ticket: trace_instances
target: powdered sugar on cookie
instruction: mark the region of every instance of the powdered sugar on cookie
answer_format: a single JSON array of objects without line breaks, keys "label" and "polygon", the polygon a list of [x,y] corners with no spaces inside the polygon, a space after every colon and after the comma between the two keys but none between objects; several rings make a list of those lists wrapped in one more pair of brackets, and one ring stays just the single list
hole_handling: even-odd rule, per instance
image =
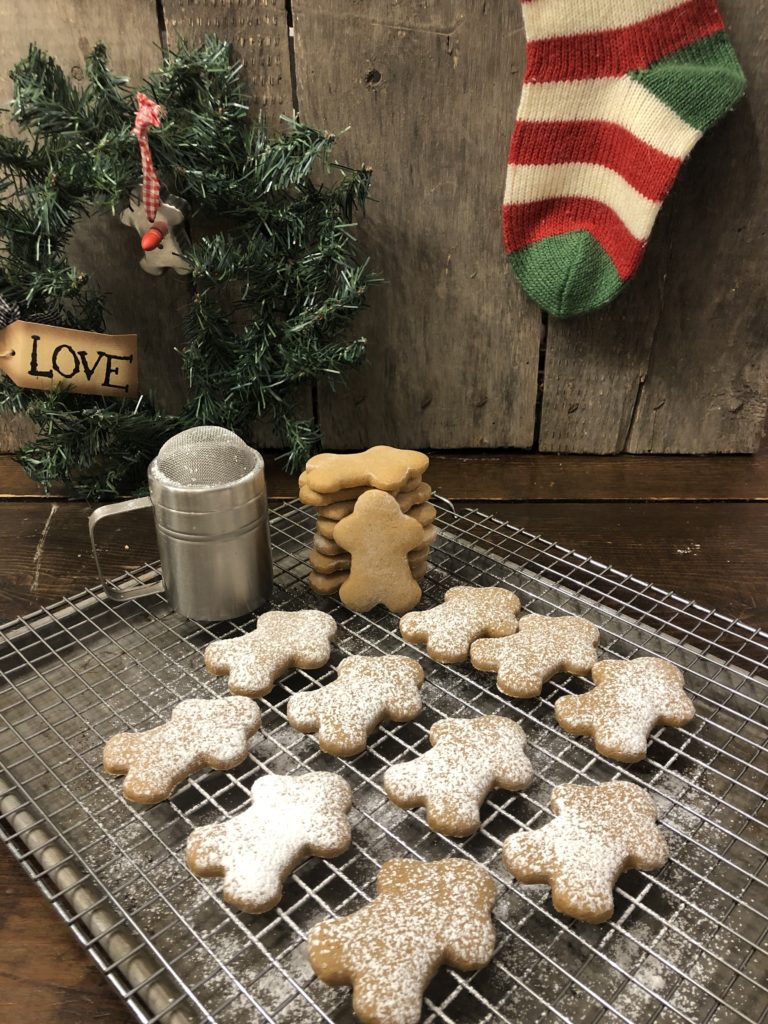
[{"label": "powdered sugar on cookie", "polygon": [[280,901],[284,880],[308,856],[333,857],[345,852],[352,840],[348,814],[352,805],[351,790],[347,782],[326,771],[293,776],[264,775],[252,785],[252,806],[229,820],[195,829],[189,836],[186,851],[187,864],[192,872],[202,877],[224,876],[223,897],[231,904],[250,913],[261,913],[273,908]]},{"label": "powdered sugar on cookie", "polygon": [[368,736],[385,718],[400,722],[412,720],[420,713],[422,706],[420,691],[425,675],[417,660],[401,656],[385,656],[381,657],[353,656],[345,659],[339,664],[335,680],[319,689],[295,694],[289,700],[286,713],[289,723],[300,732],[317,732],[321,749],[337,756],[353,756],[365,749]]},{"label": "powdered sugar on cookie", "polygon": [[512,697],[529,698],[540,695],[543,684],[560,671],[582,674],[590,671],[596,660],[599,635],[598,628],[582,618],[574,616],[548,617],[530,613],[519,620],[518,634],[498,639],[479,639],[472,644],[470,652],[472,665],[477,669],[497,673],[497,685],[500,691]]},{"label": "powdered sugar on cookie", "polygon": [[553,906],[558,911],[591,923],[599,923],[609,919],[614,912],[613,889],[619,875],[630,869],[655,870],[663,866],[668,858],[668,848],[656,824],[657,812],[654,802],[644,790],[631,783],[619,781],[594,786],[564,785],[554,788],[551,803],[556,819],[536,831],[511,836],[504,842],[503,857],[505,865],[518,881],[526,883],[546,883],[551,886]]},{"label": "powdered sugar on cookie", "polygon": [[218,675],[229,674],[229,688],[232,693],[253,697],[261,697],[270,692],[276,680],[285,672],[293,668],[311,669],[321,667],[330,659],[332,639],[336,636],[336,624],[332,616],[318,610],[302,610],[297,612],[271,611],[259,616],[256,629],[242,636],[213,642],[204,651],[205,664],[209,671]]},{"label": "powdered sugar on cookie", "polygon": [[494,587],[479,588],[460,586],[447,591],[442,605],[423,611],[409,612],[400,621],[400,633],[408,642],[425,643],[430,657],[443,663],[456,663],[468,659],[471,643],[481,637],[504,637],[515,633],[518,627],[517,618],[521,606],[518,597],[506,589]]},{"label": "powdered sugar on cookie", "polygon": [[620,761],[633,763],[646,757],[648,737],[656,725],[679,727],[691,721],[695,713],[694,705],[684,691],[684,677],[678,668],[666,661],[655,658],[639,658],[631,660],[606,660],[597,663],[591,672],[595,688],[584,694],[561,697],[554,705],[555,717],[562,728],[572,734],[593,736],[597,752]]},{"label": "powdered sugar on cookie", "polygon": [[494,787],[517,791],[529,785],[533,778],[532,766],[524,753],[525,734],[518,724],[500,716],[483,716],[475,719],[444,719],[434,724],[430,731],[431,749],[413,761],[390,767],[384,775],[383,784],[388,797],[399,806],[409,808],[422,805],[426,807],[428,825],[434,830],[451,836],[468,836],[480,827],[479,808]]},{"label": "powdered sugar on cookie", "polygon": [[103,753],[104,770],[112,774],[127,774],[123,784],[123,795],[130,800],[142,803],[154,803],[168,798],[176,787],[193,773],[205,767],[227,770],[242,762],[248,754],[251,738],[260,728],[260,714],[256,705],[245,697],[227,697],[210,700],[194,699],[183,701],[172,710],[170,722],[144,732],[119,734],[108,740]]},{"label": "powdered sugar on cookie", "polygon": [[421,1016],[423,992],[442,964],[461,970],[477,970],[489,963],[496,943],[491,911],[497,895],[495,883],[485,868],[467,861],[450,859],[427,863],[410,860],[390,860],[382,866],[377,882],[377,896],[371,903],[351,915],[315,926],[309,933],[308,952],[311,965],[320,979],[331,985],[353,986],[353,1009],[363,1024],[417,1024]]}]

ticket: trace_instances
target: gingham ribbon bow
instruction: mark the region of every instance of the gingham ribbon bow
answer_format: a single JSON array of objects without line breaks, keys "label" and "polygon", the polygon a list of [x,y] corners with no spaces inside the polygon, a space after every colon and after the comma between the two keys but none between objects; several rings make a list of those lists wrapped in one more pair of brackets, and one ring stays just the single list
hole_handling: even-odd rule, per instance
[{"label": "gingham ribbon bow", "polygon": [[137,95],[138,107],[135,118],[133,133],[137,138],[140,150],[142,163],[142,201],[147,218],[150,222],[154,222],[160,203],[160,184],[154,166],[148,139],[148,128],[153,127],[159,127],[161,117],[164,112],[162,107],[150,99],[140,91]]}]

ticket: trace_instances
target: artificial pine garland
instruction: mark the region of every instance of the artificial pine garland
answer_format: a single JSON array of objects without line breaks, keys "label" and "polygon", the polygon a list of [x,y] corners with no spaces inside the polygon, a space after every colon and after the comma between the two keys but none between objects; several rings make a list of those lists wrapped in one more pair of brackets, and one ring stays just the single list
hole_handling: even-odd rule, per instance
[{"label": "artificial pine garland", "polygon": [[[136,402],[21,389],[0,373],[0,409],[27,412],[39,429],[38,437],[16,454],[26,471],[45,486],[64,480],[72,494],[92,498],[140,487],[148,462],[167,438],[188,426],[216,422],[247,437],[253,419],[268,415],[290,449],[289,466],[298,468],[319,444],[318,423],[297,415],[295,397],[298,387],[324,378],[333,380],[363,357],[365,338],[348,339],[349,323],[362,304],[372,274],[355,252],[350,223],[368,195],[370,171],[345,168],[329,160],[335,137],[292,120],[274,137],[248,118],[239,65],[233,64],[229,45],[209,36],[198,49],[180,44],[141,88],[168,112],[150,139],[156,168],[164,187],[225,228],[204,238],[193,238],[188,256],[192,285],[181,358],[189,388],[188,402],[178,418],[156,413],[145,398]],[[142,176],[138,148],[132,135],[135,101],[125,79],[110,72],[105,47],[98,45],[86,61],[86,87],[77,89],[54,60],[36,47],[11,72],[15,90],[10,112],[23,137],[0,136],[0,296],[19,309],[20,319],[49,319],[63,327],[104,332],[105,301],[66,257],[67,245],[79,217],[100,208],[123,208]],[[323,184],[310,177],[320,161]]]}]

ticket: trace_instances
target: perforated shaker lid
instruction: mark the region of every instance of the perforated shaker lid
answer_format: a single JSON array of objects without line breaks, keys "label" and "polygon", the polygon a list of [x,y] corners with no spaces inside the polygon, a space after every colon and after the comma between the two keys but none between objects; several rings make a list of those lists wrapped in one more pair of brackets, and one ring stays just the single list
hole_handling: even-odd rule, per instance
[{"label": "perforated shaker lid", "polygon": [[188,429],[169,439],[161,448],[149,471],[150,489],[154,503],[189,512],[210,512],[240,504],[264,491],[263,459],[257,451],[249,446],[231,430],[217,426],[201,426]]}]

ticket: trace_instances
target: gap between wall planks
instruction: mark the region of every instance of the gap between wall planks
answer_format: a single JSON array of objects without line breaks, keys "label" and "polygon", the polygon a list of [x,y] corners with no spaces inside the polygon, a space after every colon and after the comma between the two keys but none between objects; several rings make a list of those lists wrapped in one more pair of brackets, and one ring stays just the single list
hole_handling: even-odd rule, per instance
[{"label": "gap between wall planks", "polygon": [[[766,294],[762,270],[766,215],[755,152],[768,120],[760,116],[759,101],[768,91],[764,40],[768,0],[745,7],[734,0],[719,0],[750,81],[751,96],[700,144],[663,212],[640,275],[609,310],[574,321],[551,320],[543,334],[539,311],[521,293],[501,258],[499,214],[506,151],[524,68],[524,37],[517,3],[498,9],[479,0],[431,0],[410,13],[393,0],[293,0],[297,95],[303,118],[332,130],[352,126],[342,143],[350,162],[374,165],[374,196],[360,234],[364,249],[389,283],[371,291],[371,307],[354,326],[370,340],[369,364],[335,393],[322,388],[318,405],[326,446],[347,449],[381,441],[426,447],[530,447],[538,437],[540,450],[568,452],[667,452],[754,451],[759,441],[768,401],[768,352],[765,348]],[[293,107],[287,0],[131,0],[118,11],[95,0],[37,0],[10,19],[0,44],[2,65],[10,68],[33,38],[68,67],[82,69],[85,54],[99,38],[107,42],[114,66],[137,82],[158,63],[163,21],[171,46],[179,35],[193,42],[212,31],[232,41],[257,109],[273,124]],[[72,252],[110,296],[109,329],[139,331],[144,387],[162,409],[177,410],[184,388],[176,352],[190,283],[171,274],[155,280],[140,271],[129,231],[101,214],[76,234]],[[0,417],[0,450],[15,447],[30,430],[21,417]],[[272,431],[259,425],[256,444],[274,446]],[[537,400],[537,371],[540,352],[544,367]]]}]

